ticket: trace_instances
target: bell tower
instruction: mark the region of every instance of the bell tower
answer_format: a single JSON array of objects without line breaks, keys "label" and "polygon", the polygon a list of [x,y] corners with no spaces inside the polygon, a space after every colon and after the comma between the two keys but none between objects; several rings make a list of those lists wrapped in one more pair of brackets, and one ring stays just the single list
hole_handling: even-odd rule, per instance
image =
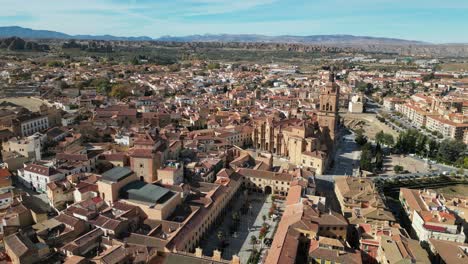
[{"label": "bell tower", "polygon": [[339,119],[338,114],[339,102],[340,88],[335,82],[335,75],[332,68],[329,74],[329,79],[326,85],[321,88],[320,95],[320,107],[318,115],[318,122],[321,127],[328,127],[330,133],[330,137],[333,139],[335,138],[335,134],[337,131],[338,121]]}]

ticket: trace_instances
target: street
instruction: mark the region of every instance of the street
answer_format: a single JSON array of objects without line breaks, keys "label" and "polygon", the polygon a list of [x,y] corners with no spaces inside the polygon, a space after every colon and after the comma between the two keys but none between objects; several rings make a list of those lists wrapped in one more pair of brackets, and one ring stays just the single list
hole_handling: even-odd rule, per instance
[{"label": "street", "polygon": [[336,152],[334,159],[333,167],[328,170],[327,175],[355,175],[355,171],[358,167],[359,169],[360,152],[359,148],[355,141],[355,134],[351,132],[351,133],[344,135],[340,140],[337,147]]}]

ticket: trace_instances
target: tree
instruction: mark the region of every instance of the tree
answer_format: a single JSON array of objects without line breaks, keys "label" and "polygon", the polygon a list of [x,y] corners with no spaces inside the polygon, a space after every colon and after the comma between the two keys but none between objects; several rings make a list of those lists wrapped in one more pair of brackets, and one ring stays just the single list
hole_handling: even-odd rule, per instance
[{"label": "tree", "polygon": [[394,138],[392,134],[389,134],[385,133],[384,136],[384,140],[383,144],[387,146],[393,146],[395,142],[394,143]]},{"label": "tree", "polygon": [[418,133],[417,137],[416,146],[415,152],[420,155],[425,155],[427,142],[428,140],[427,136],[421,133]]},{"label": "tree", "polygon": [[449,163],[453,163],[457,161],[461,155],[465,153],[466,149],[466,145],[463,142],[455,140],[448,140],[448,139],[441,142],[438,151],[437,155],[437,159],[442,162]]},{"label": "tree", "polygon": [[95,87],[96,87],[96,91],[99,93],[107,95],[111,91],[112,87],[108,79],[104,78],[101,78],[97,79],[93,79],[95,80],[91,81],[90,86]]},{"label": "tree", "polygon": [[253,247],[254,249],[255,247],[256,242],[257,244],[257,237],[254,235],[253,234],[250,238],[250,243]]},{"label": "tree", "polygon": [[403,172],[404,168],[403,167],[399,165],[395,165],[394,168],[394,170],[396,174],[401,174],[399,173]]},{"label": "tree", "polygon": [[439,146],[438,142],[435,140],[431,139],[428,143],[428,156],[432,158],[434,158],[436,157]]},{"label": "tree", "polygon": [[133,57],[132,61],[131,59],[131,64],[134,65],[139,65],[139,63],[140,63],[138,58],[137,57]]},{"label": "tree", "polygon": [[220,69],[220,64],[218,63],[212,63],[208,64],[207,68],[210,70],[216,69]]},{"label": "tree", "polygon": [[121,84],[119,84],[114,86],[113,86],[111,91],[109,95],[113,97],[115,97],[119,99],[122,99],[130,95],[131,94],[128,87],[125,86]]},{"label": "tree", "polygon": [[234,212],[232,215],[232,218],[233,222],[237,222],[240,221],[240,217],[238,212]]},{"label": "tree", "polygon": [[367,143],[367,139],[363,134],[363,130],[361,129],[357,130],[356,129],[356,134],[355,141],[358,145],[362,146]]},{"label": "tree", "polygon": [[176,72],[180,71],[181,67],[180,64],[174,63],[176,64],[169,65],[169,67],[168,67],[171,72]]},{"label": "tree", "polygon": [[360,164],[360,168],[363,170],[369,171],[373,171],[374,168],[372,163],[373,155],[372,150],[372,146],[370,143],[366,143],[362,148],[361,155]]},{"label": "tree", "polygon": [[378,143],[379,145],[379,143],[383,144],[385,140],[385,133],[382,131],[378,132],[375,136],[375,140],[377,144]]},{"label": "tree", "polygon": [[426,82],[435,78],[435,76],[433,72],[429,73],[431,74],[425,75],[424,75],[422,79],[424,81],[422,82]]},{"label": "tree", "polygon": [[263,222],[266,222],[267,216],[266,215],[262,215],[262,218]]}]

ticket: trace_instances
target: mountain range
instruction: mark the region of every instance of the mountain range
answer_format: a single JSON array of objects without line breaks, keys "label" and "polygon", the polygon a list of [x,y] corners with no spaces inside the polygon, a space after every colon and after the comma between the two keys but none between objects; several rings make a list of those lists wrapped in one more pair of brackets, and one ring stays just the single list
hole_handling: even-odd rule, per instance
[{"label": "mountain range", "polygon": [[131,37],[126,37],[107,35],[71,35],[59,32],[46,30],[37,30],[15,26],[10,26],[6,27],[0,27],[0,38],[5,38],[14,36],[27,39],[70,39],[85,40],[128,41],[160,41],[183,42],[252,42],[275,43],[291,43],[314,44],[347,44],[351,45],[362,44],[412,45],[424,45],[431,44],[425,42],[392,38],[345,35],[322,35],[300,36],[287,35],[277,36],[269,36],[253,34],[210,34],[182,36],[165,36],[158,38],[153,38],[145,36]]},{"label": "mountain range", "polygon": [[5,38],[14,36],[27,39],[66,39],[89,40],[104,40],[109,41],[113,40],[128,41],[150,41],[154,39],[145,36],[137,37],[121,37],[109,35],[70,35],[63,33],[54,31],[44,30],[37,30],[15,26],[9,26],[7,27],[0,27],[0,38]]}]

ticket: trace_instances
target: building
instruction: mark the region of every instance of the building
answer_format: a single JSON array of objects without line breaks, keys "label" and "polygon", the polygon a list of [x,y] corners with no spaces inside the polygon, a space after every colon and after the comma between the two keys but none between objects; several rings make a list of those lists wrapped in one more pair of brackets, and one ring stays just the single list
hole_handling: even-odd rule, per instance
[{"label": "building", "polygon": [[[341,215],[332,211],[322,212],[307,198],[303,196],[303,187],[299,185],[294,185],[291,189],[286,198],[286,206],[275,235],[271,247],[267,250],[265,263],[321,263],[327,261],[339,263],[361,263],[361,257],[358,251],[352,250],[346,246],[346,241],[348,226],[347,220]],[[343,251],[346,256],[337,253],[336,249]],[[334,246],[329,246],[332,242]],[[321,245],[319,248],[319,241]]]},{"label": "building", "polygon": [[367,178],[344,176],[339,177],[335,177],[335,192],[337,199],[340,204],[341,210],[345,217],[349,220],[350,224],[354,224],[356,225],[364,223],[377,224],[388,226],[395,222],[395,218],[391,212],[386,207],[378,191],[375,187],[372,179]]},{"label": "building", "polygon": [[43,260],[47,256],[49,252],[49,248],[46,244],[42,243],[34,243],[26,234],[20,233],[15,233],[4,238],[5,250],[8,255],[11,259],[14,264],[27,264],[36,263],[41,260]]},{"label": "building", "polygon": [[438,264],[459,264],[468,262],[468,243],[459,243],[451,241],[447,241],[434,239],[429,239],[429,243],[431,250],[435,256],[433,263]]},{"label": "building", "polygon": [[404,104],[406,100],[404,99],[393,97],[385,97],[383,100],[383,104],[384,108],[390,111],[392,111],[396,110],[395,105],[397,105]]},{"label": "building", "polygon": [[168,161],[163,168],[159,169],[158,170],[158,181],[165,185],[178,185],[182,183],[183,183],[184,177],[184,169],[180,162],[173,161]]},{"label": "building", "polygon": [[417,190],[402,188],[401,187],[399,199],[404,209],[412,224],[411,225],[415,233],[418,237],[420,241],[427,241],[432,238],[433,239],[452,241],[461,243],[465,242],[466,237],[463,230],[463,223],[457,220],[457,218],[455,214],[447,210],[439,196],[436,192],[427,190]]},{"label": "building", "polygon": [[[324,164],[328,164],[328,150],[332,149],[331,141],[327,140],[326,134],[323,134],[319,128],[317,123],[309,120],[289,119],[278,121],[272,118],[267,117],[261,119],[255,120],[252,141],[255,148],[260,151],[264,151],[284,157],[287,157],[289,162],[295,165],[305,166],[309,168],[321,168]],[[322,160],[310,159],[311,153],[317,153],[316,157]]]},{"label": "building", "polygon": [[353,113],[363,113],[364,111],[364,105],[365,103],[364,98],[362,94],[356,94],[351,97],[351,101],[349,102],[348,111],[348,112]]},{"label": "building", "polygon": [[102,176],[97,183],[100,197],[107,203],[111,204],[119,199],[119,190],[129,183],[138,180],[136,175],[130,168],[126,167],[115,167],[102,174]]},{"label": "building", "polygon": [[15,152],[25,157],[31,161],[40,161],[42,158],[41,152],[42,150],[42,144],[43,138],[39,135],[33,135],[23,139],[19,139],[15,137],[3,143],[2,146],[3,148],[2,153],[7,152]]},{"label": "building", "polygon": [[60,180],[47,183],[47,196],[51,206],[54,208],[61,208],[65,207],[67,203],[74,203],[74,197],[73,193],[75,189],[71,182],[66,179],[62,179],[64,180]]},{"label": "building", "polygon": [[0,190],[3,189],[7,189],[12,187],[12,175],[8,169],[4,168],[0,168]]},{"label": "building", "polygon": [[334,139],[338,128],[339,117],[338,114],[340,91],[340,87],[336,84],[335,80],[335,76],[333,72],[329,72],[329,80],[326,85],[321,88],[320,97],[320,103],[319,107],[318,120],[320,127],[324,127],[328,128],[328,131],[331,138]]},{"label": "building", "polygon": [[267,171],[259,170],[245,168],[241,168],[235,171],[242,177],[244,187],[253,191],[260,192],[267,194],[274,194],[287,195],[291,186],[292,181],[294,180],[294,176],[288,173],[279,173]]},{"label": "building", "polygon": [[308,263],[318,264],[325,263],[340,263],[359,264],[363,263],[361,257],[361,252],[358,250],[352,249],[346,246],[345,242],[338,240],[324,237],[320,237],[311,241],[309,250],[308,255]]},{"label": "building", "polygon": [[452,121],[448,119],[445,119],[437,115],[427,116],[427,123],[426,127],[432,131],[436,131],[442,134],[446,138],[450,138],[452,139],[464,141],[465,137],[466,131],[468,131],[468,123],[457,123]]},{"label": "building", "polygon": [[46,192],[48,183],[63,179],[66,175],[64,173],[59,171],[55,168],[51,166],[47,166],[33,163],[33,164],[24,165],[26,166],[22,170],[18,170],[18,176],[20,181],[28,187],[36,191],[41,192]]},{"label": "building", "polygon": [[37,132],[46,131],[49,127],[49,120],[48,116],[44,116],[37,113],[33,113],[33,114],[21,116],[14,120],[15,127],[17,127],[19,131],[18,131],[20,136],[24,137],[29,136],[34,134]]}]

